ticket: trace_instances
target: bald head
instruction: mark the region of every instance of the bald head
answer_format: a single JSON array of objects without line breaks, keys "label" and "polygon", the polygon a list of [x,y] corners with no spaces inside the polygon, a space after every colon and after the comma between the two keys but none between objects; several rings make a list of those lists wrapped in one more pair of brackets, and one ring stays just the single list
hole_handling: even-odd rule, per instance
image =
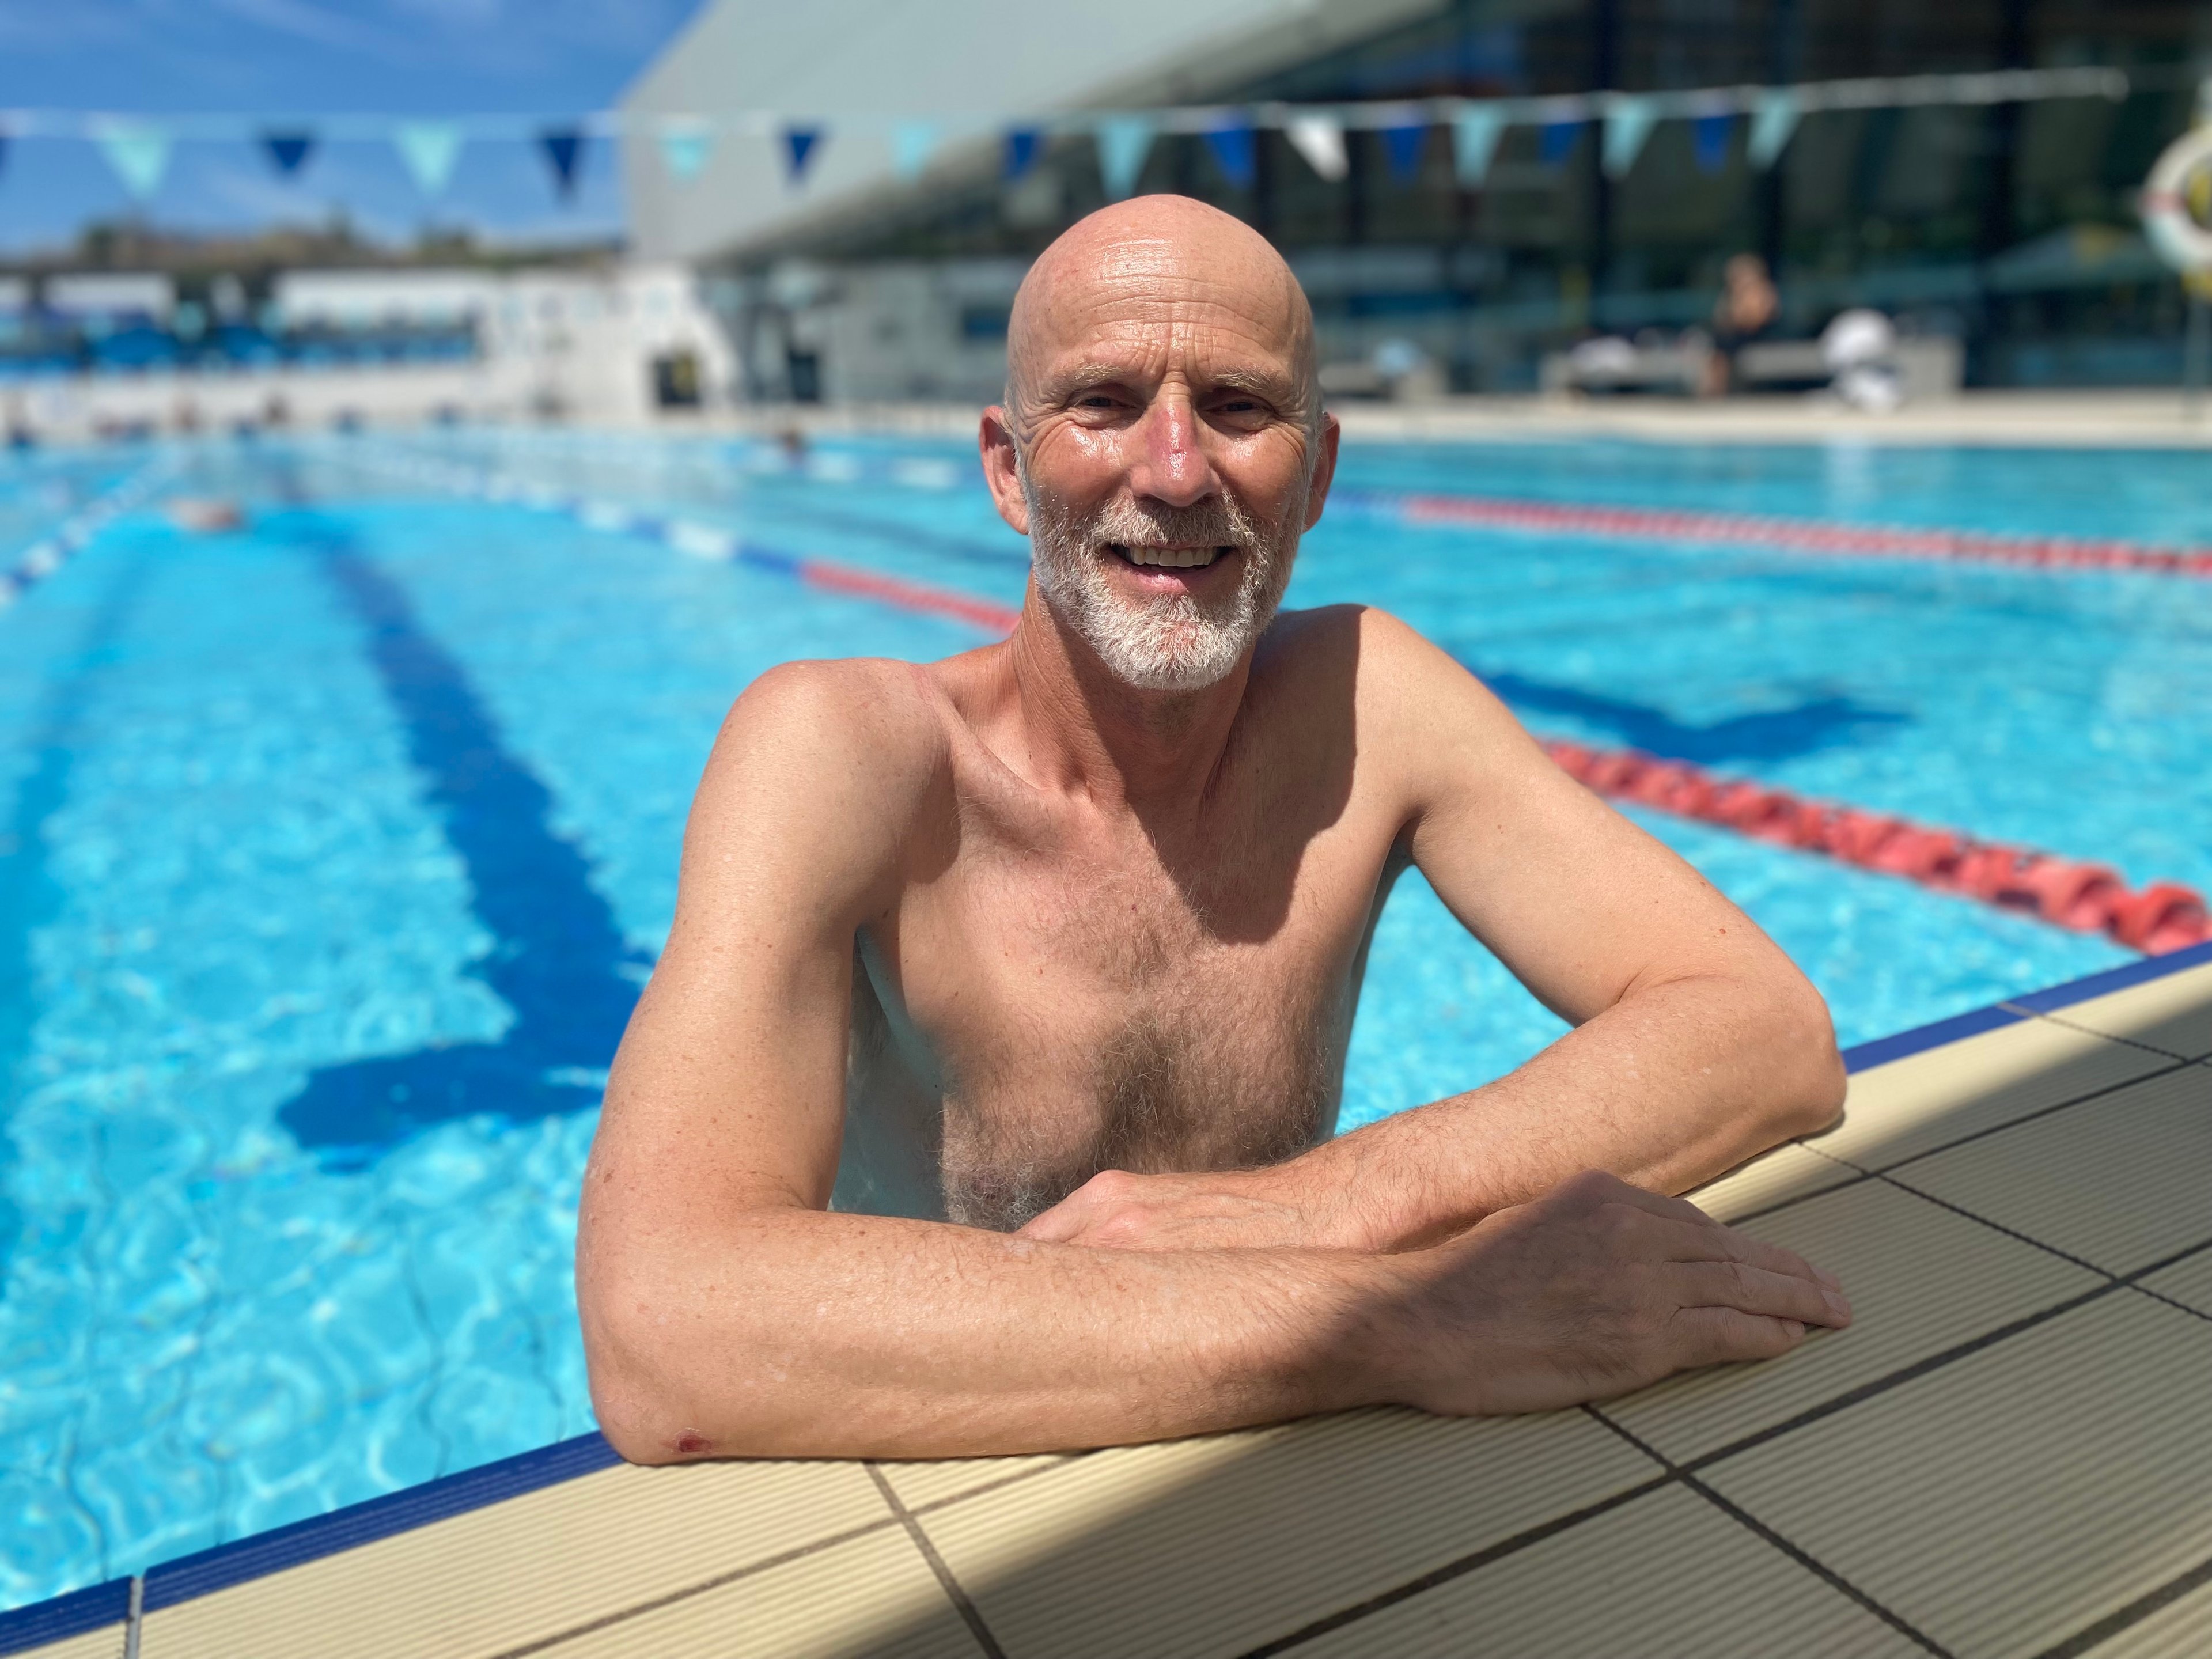
[{"label": "bald head", "polygon": [[1207,204],[1179,196],[1154,194],[1110,205],[1078,222],[1046,249],[1028,271],[1014,301],[1009,328],[1007,409],[1018,423],[1027,424],[1073,366],[1079,378],[1090,365],[1078,361],[1135,349],[1166,373],[1213,368],[1240,379],[1256,374],[1280,377],[1282,393],[1310,430],[1318,427],[1321,413],[1310,308],[1290,268],[1266,240],[1240,221]]}]

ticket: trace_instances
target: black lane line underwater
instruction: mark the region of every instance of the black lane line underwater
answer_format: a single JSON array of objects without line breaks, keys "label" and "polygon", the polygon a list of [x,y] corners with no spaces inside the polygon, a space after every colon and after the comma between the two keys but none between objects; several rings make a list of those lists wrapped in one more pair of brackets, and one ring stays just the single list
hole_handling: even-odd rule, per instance
[{"label": "black lane line underwater", "polygon": [[361,550],[342,521],[300,507],[264,518],[258,528],[311,554],[366,632],[369,654],[404,731],[410,757],[470,881],[473,912],[498,943],[471,969],[509,1006],[515,1022],[499,1042],[460,1042],[319,1068],[276,1115],[294,1137],[333,1167],[360,1167],[406,1138],[446,1121],[483,1113],[523,1121],[593,1108],[649,963],[626,942],[607,903],[592,887],[585,855],[550,829],[551,793],[525,763],[505,748],[497,724],[459,661],[422,627],[404,589]]}]

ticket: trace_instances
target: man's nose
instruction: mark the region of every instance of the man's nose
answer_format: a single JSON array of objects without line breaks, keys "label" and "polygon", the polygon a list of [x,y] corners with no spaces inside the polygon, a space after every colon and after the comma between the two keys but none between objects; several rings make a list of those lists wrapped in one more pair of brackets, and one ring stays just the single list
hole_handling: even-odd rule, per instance
[{"label": "man's nose", "polygon": [[1175,507],[1189,506],[1215,492],[1218,482],[1201,446],[1200,426],[1188,391],[1174,386],[1163,390],[1146,410],[1132,436],[1137,441],[1127,481],[1133,494]]}]

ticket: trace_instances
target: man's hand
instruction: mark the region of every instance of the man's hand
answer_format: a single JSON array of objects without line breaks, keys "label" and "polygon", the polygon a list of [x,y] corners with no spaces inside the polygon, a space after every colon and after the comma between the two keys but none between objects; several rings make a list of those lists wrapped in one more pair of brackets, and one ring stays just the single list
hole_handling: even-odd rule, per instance
[{"label": "man's hand", "polygon": [[1378,1320],[1388,1395],[1400,1402],[1450,1415],[1536,1412],[1617,1396],[1680,1370],[1719,1363],[1776,1358],[1799,1345],[1809,1327],[1844,1328],[1852,1315],[1834,1279],[1790,1253],[1719,1224],[1686,1201],[1650,1194],[1601,1172],[1575,1176],[1537,1201],[1502,1210],[1440,1247],[1375,1260],[1403,1276],[1397,1310]]},{"label": "man's hand", "polygon": [[1267,1169],[1192,1173],[1139,1174],[1120,1170],[1104,1170],[1020,1229],[1018,1237],[1035,1241],[1137,1250],[1186,1250],[1225,1249],[1358,1249],[1367,1242],[1352,1233],[1349,1196],[1339,1186],[1304,1179],[1295,1162]]}]

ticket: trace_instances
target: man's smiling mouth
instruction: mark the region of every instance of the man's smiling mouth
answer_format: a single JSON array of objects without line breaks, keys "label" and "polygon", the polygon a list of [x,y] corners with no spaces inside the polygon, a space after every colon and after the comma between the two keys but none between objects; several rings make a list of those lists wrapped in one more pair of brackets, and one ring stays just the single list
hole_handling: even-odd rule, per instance
[{"label": "man's smiling mouth", "polygon": [[1108,550],[1134,566],[1178,568],[1206,568],[1232,550],[1223,546],[1182,547],[1151,546],[1109,542]]}]

